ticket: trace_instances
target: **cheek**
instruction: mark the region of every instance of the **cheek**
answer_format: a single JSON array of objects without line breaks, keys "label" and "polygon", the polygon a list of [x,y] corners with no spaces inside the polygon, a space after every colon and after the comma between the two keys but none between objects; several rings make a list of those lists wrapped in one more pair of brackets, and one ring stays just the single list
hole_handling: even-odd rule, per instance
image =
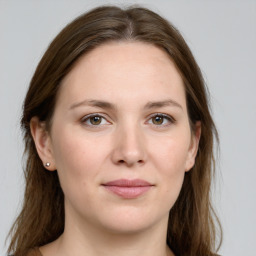
[{"label": "cheek", "polygon": [[162,171],[160,173],[163,184],[165,184],[167,190],[178,191],[180,188],[182,184],[185,172],[185,166],[187,154],[186,148],[185,148],[179,144],[178,144],[173,141],[173,142],[168,143],[165,148],[162,149],[165,150],[162,155],[157,158],[158,164],[162,168],[158,168]]},{"label": "cheek", "polygon": [[103,157],[105,151],[106,143],[101,144],[97,139],[93,140],[88,136],[74,132],[71,135],[70,132],[65,132],[65,131],[55,136],[56,140],[54,142],[54,148],[56,164],[59,171],[69,170],[72,174],[83,175],[87,173],[92,173],[96,169]]},{"label": "cheek", "polygon": [[161,192],[164,198],[166,199],[165,202],[168,205],[169,209],[173,206],[180,192],[183,182],[185,173],[187,156],[188,156],[188,150],[190,141],[190,137],[183,133],[183,136],[179,137],[172,137],[166,138],[155,143],[156,147],[151,151],[151,157],[153,160],[154,167],[157,171],[157,176],[159,184],[162,184],[161,188]]},{"label": "cheek", "polygon": [[160,170],[162,170],[164,176],[172,176],[181,173],[185,172],[186,161],[188,156],[188,151],[190,143],[190,136],[183,132],[182,136],[171,136],[159,139],[157,143],[152,143],[153,147],[150,156],[154,161],[155,166]]},{"label": "cheek", "polygon": [[100,145],[98,139],[92,140],[82,134],[73,132],[70,135],[70,132],[62,131],[55,135],[55,140],[53,145],[54,153],[58,174],[62,188],[64,193],[67,198],[71,197],[73,201],[79,200],[79,195],[89,195],[93,197],[93,195],[90,195],[91,188],[97,183],[97,177],[100,171],[102,164],[104,161],[104,155],[106,155],[106,143]]},{"label": "cheek", "polygon": [[[66,201],[66,207],[70,207],[72,204],[72,208],[79,209],[80,213],[91,213],[82,208],[86,205],[92,205],[98,200],[95,191],[95,187],[97,187],[97,178],[101,168],[103,159],[104,148],[99,147],[97,140],[93,141],[78,135],[78,134],[72,136],[69,134],[62,133],[57,137],[62,139],[56,139],[54,146],[55,148],[55,157],[57,170],[60,182]],[[86,204],[84,203],[86,199]]]}]

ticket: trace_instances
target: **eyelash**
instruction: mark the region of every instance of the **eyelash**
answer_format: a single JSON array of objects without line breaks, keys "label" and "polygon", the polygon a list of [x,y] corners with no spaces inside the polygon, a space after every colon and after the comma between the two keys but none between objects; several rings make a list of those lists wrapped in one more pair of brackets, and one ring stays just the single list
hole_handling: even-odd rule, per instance
[{"label": "eyelash", "polygon": [[167,124],[163,124],[157,125],[152,123],[152,125],[153,125],[158,128],[166,127],[170,125],[175,123],[177,121],[171,116],[166,114],[160,113],[154,113],[156,114],[152,114],[149,118],[149,120],[151,120],[156,117],[160,117],[166,120],[167,120],[168,123]]},{"label": "eyelash", "polygon": [[[168,121],[168,124],[161,124],[157,125],[152,123],[150,124],[158,128],[160,128],[168,126],[175,123],[177,121],[174,118],[169,115],[161,113],[156,113],[151,115],[150,115],[148,120],[152,120],[155,117],[160,117]],[[109,125],[107,124],[102,124],[100,123],[99,125],[87,124],[86,122],[90,120],[91,118],[95,117],[99,117],[103,119],[107,122],[109,123],[111,123],[107,121],[107,117],[106,119],[101,113],[93,113],[95,114],[90,114],[83,117],[81,121],[82,123],[88,127],[94,128],[98,128],[103,125]]]}]

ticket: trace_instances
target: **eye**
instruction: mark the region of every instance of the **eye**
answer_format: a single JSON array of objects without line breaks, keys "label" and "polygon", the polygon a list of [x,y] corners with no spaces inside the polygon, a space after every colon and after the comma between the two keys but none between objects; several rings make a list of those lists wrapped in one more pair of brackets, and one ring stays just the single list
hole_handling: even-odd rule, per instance
[{"label": "eye", "polygon": [[82,123],[88,126],[97,126],[109,124],[109,122],[102,116],[98,114],[91,114],[86,116],[82,119]]},{"label": "eye", "polygon": [[165,114],[159,113],[157,113],[150,117],[149,122],[151,124],[158,126],[168,126],[170,124],[175,122],[174,118],[173,118],[170,116]]}]

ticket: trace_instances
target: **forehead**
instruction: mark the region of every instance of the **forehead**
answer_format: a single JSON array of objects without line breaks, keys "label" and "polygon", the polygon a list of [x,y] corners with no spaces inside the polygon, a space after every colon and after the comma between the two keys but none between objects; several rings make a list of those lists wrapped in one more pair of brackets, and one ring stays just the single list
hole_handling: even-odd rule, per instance
[{"label": "forehead", "polygon": [[147,100],[160,100],[168,96],[178,97],[181,104],[185,104],[185,97],[183,81],[175,65],[166,52],[159,48],[153,45],[139,42],[111,42],[99,46],[93,50],[81,57],[67,76],[63,80],[59,96],[59,100],[78,101],[85,97],[93,98],[102,97],[102,100],[111,100],[115,102],[126,100],[129,98],[136,99],[140,102],[144,99]]}]

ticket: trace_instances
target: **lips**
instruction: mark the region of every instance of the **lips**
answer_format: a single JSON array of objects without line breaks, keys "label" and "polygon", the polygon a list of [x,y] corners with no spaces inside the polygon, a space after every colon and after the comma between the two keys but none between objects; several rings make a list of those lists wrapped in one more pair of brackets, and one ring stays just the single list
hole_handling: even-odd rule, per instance
[{"label": "lips", "polygon": [[148,182],[144,180],[138,179],[130,180],[124,179],[120,179],[101,184],[105,187],[104,188],[113,193],[123,198],[129,199],[136,198],[144,194],[148,191],[154,186]]}]

